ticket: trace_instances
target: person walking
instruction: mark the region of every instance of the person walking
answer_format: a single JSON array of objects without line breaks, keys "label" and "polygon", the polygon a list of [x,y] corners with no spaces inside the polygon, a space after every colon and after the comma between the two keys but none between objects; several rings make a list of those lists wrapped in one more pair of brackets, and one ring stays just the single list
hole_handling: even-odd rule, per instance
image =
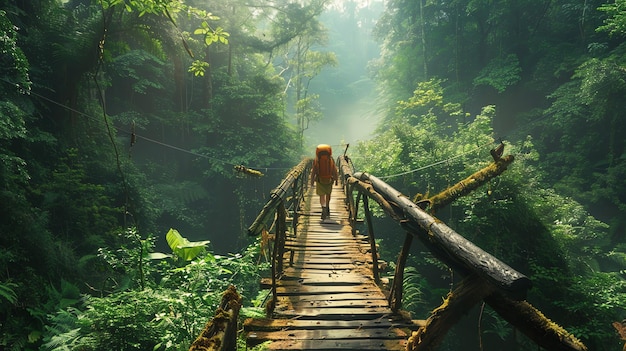
[{"label": "person walking", "polygon": [[319,144],[316,149],[316,156],[314,160],[310,178],[311,187],[315,182],[316,186],[316,193],[319,197],[320,203],[322,207],[321,219],[324,220],[330,216],[329,206],[333,183],[336,185],[338,184],[338,174],[336,166],[332,156],[332,149],[330,145],[324,144]]}]

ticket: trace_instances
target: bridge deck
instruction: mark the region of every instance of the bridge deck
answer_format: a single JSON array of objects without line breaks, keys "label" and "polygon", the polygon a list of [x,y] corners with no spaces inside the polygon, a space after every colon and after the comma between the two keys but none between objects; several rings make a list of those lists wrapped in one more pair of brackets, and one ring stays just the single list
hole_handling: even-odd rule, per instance
[{"label": "bridge deck", "polygon": [[330,206],[332,216],[324,221],[320,220],[321,208],[318,198],[312,189],[307,193],[306,208],[302,209],[307,214],[300,217],[297,237],[288,237],[284,262],[284,275],[277,283],[277,300],[272,318],[247,320],[245,324],[248,345],[254,345],[266,341],[272,341],[268,348],[272,350],[404,350],[408,333],[418,327],[392,314],[382,290],[374,282],[371,270],[371,258],[367,237],[360,235],[352,236],[344,200],[345,196],[341,187],[335,185]]}]

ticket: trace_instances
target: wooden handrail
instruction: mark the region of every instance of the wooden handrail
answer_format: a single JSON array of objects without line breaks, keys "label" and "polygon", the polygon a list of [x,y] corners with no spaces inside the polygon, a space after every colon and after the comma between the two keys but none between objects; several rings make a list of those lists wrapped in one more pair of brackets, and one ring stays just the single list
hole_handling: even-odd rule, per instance
[{"label": "wooden handrail", "polygon": [[227,290],[223,293],[221,302],[215,313],[214,317],[206,324],[204,329],[191,345],[188,351],[237,351],[238,314],[241,307],[242,298],[237,292],[234,286],[230,285]]},{"label": "wooden handrail", "polygon": [[270,198],[265,205],[253,223],[248,229],[248,236],[258,236],[267,225],[269,218],[273,216],[279,203],[286,200],[289,190],[293,188],[294,183],[297,183],[298,179],[303,178],[300,184],[305,185],[309,175],[310,168],[312,164],[312,159],[306,158],[290,170],[278,186],[270,192]]},{"label": "wooden handrail", "polygon": [[400,223],[403,228],[417,236],[441,261],[454,268],[464,275],[477,274],[493,285],[504,294],[515,299],[524,299],[528,290],[532,285],[530,280],[524,275],[497,259],[457,233],[445,224],[427,213],[401,193],[386,183],[372,175],[357,172],[354,177],[371,182],[375,191],[379,193],[400,212],[404,214],[404,220]]}]

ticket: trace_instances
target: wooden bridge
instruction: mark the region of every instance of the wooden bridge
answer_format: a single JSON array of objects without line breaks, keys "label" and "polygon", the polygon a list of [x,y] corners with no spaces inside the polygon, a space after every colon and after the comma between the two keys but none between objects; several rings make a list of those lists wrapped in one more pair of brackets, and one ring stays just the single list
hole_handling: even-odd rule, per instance
[{"label": "wooden bridge", "polygon": [[[415,203],[373,175],[355,173],[348,156],[337,158],[342,183],[334,187],[330,206],[332,215],[324,221],[320,219],[321,207],[308,182],[311,160],[304,160],[289,172],[278,187],[273,190],[269,200],[248,231],[250,235],[262,235],[271,242],[272,276],[262,279],[261,286],[271,290],[271,298],[266,304],[267,318],[245,320],[243,329],[248,347],[268,341],[267,350],[435,350],[447,332],[470,308],[483,301],[488,304],[504,319],[546,350],[588,350],[576,338],[548,319],[525,300],[527,290],[532,286],[529,279],[465,239],[431,215],[433,210],[478,187],[484,181],[501,173],[512,161],[512,157],[494,158],[494,164],[470,176],[440,195]],[[406,260],[413,238],[419,239],[439,259],[464,277],[439,307],[434,306],[431,315],[424,320],[411,320],[402,310],[402,283]],[[397,260],[395,275],[391,282],[380,279],[379,268],[386,263],[379,261],[369,206],[369,199],[373,200],[407,232]],[[215,316],[189,350],[235,350],[236,342],[226,336],[236,337],[236,318],[240,303],[237,294],[229,291]],[[367,235],[362,235],[356,229],[360,213],[367,226]]]},{"label": "wooden bridge", "polygon": [[[268,347],[273,350],[403,350],[409,335],[406,330],[412,325],[396,317],[390,308],[385,295],[373,279],[371,249],[366,236],[352,234],[345,195],[340,186],[335,186],[331,200],[331,217],[323,221],[320,219],[321,207],[313,191],[307,191],[302,210],[304,215],[299,217],[297,236],[288,236],[285,243],[284,270],[276,281],[272,319],[250,320],[245,323],[248,344],[252,345],[265,341],[274,341]],[[265,286],[272,288],[270,280]]]}]

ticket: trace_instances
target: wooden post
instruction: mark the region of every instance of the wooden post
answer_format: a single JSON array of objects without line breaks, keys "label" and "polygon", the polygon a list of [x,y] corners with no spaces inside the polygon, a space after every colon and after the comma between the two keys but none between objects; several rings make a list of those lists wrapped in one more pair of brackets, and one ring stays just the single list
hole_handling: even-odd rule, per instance
[{"label": "wooden post", "polygon": [[275,244],[277,248],[275,260],[276,260],[276,274],[280,276],[283,272],[283,259],[285,247],[286,237],[286,211],[284,203],[285,202],[281,202],[277,208],[277,214],[276,237]]},{"label": "wooden post", "polygon": [[241,297],[237,292],[234,286],[230,285],[223,295],[221,302],[212,319],[208,322],[203,330],[190,347],[188,351],[237,351],[238,316],[241,305]]},{"label": "wooden post", "polygon": [[346,199],[348,202],[348,207],[349,221],[352,229],[351,234],[354,236],[356,233],[356,228],[357,216],[354,196],[353,193],[354,189],[354,185],[346,182],[346,186],[347,190],[346,195]]},{"label": "wooden post", "polygon": [[372,269],[374,280],[376,284],[380,284],[380,277],[378,263],[378,255],[376,246],[375,237],[372,220],[368,202],[368,198],[366,195],[363,199],[363,204],[367,223],[368,231],[368,239],[370,244],[370,248],[372,257]]},{"label": "wooden post", "polygon": [[266,227],[266,223],[273,214],[279,203],[286,200],[288,190],[297,179],[302,178],[307,179],[305,178],[309,175],[304,173],[309,169],[313,159],[307,158],[302,160],[299,164],[290,170],[289,172],[277,187],[270,192],[270,198],[261,211],[253,223],[248,229],[248,236],[254,236],[259,235],[264,227]]},{"label": "wooden post", "polygon": [[354,214],[352,226],[352,235],[356,235],[356,225],[358,218],[359,207],[359,203],[361,202],[362,193],[359,191],[358,191],[356,196],[356,200],[354,202]]},{"label": "wooden post", "polygon": [[292,232],[294,237],[297,236],[297,226],[299,215],[299,205],[300,201],[299,194],[299,183],[304,181],[305,179],[298,178],[294,182],[292,189],[292,209],[293,213],[292,218]]},{"label": "wooden post", "polygon": [[450,328],[456,324],[465,313],[494,290],[491,286],[478,276],[470,275],[463,280],[447,297],[441,306],[432,311],[431,315],[426,321],[426,325],[421,327],[409,337],[406,351],[432,351],[436,350]]},{"label": "wooden post", "polygon": [[398,258],[394,275],[394,281],[392,287],[392,291],[390,292],[389,301],[391,310],[395,313],[401,309],[402,305],[403,288],[404,270],[412,242],[413,235],[407,232],[406,234],[404,243]]}]

